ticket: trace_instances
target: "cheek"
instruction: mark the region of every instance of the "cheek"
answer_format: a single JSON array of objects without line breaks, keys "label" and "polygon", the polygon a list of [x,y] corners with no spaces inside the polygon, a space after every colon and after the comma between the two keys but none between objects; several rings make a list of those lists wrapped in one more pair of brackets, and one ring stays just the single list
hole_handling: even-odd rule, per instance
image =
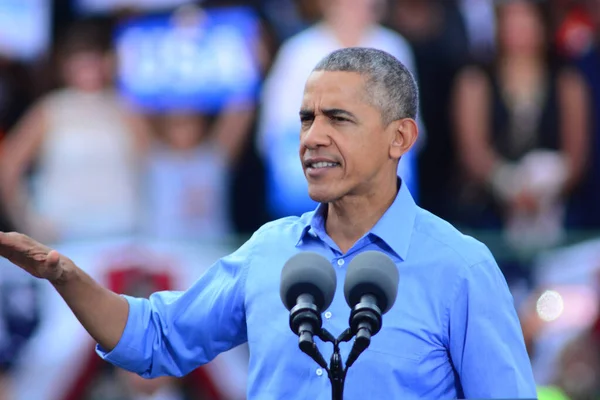
[{"label": "cheek", "polygon": [[374,169],[378,168],[388,157],[387,152],[383,150],[384,148],[382,143],[372,142],[364,142],[342,151],[342,156],[345,158],[348,172],[355,173],[358,175],[367,175],[372,173]]}]

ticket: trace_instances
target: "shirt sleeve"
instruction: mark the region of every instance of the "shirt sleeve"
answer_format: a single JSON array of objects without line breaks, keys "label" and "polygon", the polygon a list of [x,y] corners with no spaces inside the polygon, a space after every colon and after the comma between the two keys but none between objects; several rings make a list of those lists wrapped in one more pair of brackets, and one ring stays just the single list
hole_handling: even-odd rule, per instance
[{"label": "shirt sleeve", "polygon": [[167,291],[154,293],[147,299],[124,296],[129,301],[129,314],[125,329],[117,346],[108,353],[97,344],[96,350],[101,358],[117,366],[140,375],[145,378],[152,378],[166,375],[179,377],[210,361],[219,354],[247,341],[247,335],[245,317],[245,286],[255,236],[236,251],[218,261],[186,291],[182,292]]},{"label": "shirt sleeve", "polygon": [[462,273],[454,287],[454,302],[450,305],[449,320],[449,346],[451,359],[459,376],[465,398],[537,398],[536,389],[530,361],[526,350],[521,327],[508,286],[496,262],[492,259],[463,269]]}]

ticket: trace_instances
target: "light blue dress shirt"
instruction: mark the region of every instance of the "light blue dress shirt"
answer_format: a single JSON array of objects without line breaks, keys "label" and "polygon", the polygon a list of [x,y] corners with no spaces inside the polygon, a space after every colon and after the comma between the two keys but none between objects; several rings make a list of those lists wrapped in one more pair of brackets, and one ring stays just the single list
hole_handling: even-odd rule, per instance
[{"label": "light blue dress shirt", "polygon": [[[324,327],[336,336],[348,327],[349,309],[342,294],[347,264],[360,252],[371,250],[382,251],[394,260],[399,270],[400,280],[396,305],[383,317],[383,329],[373,338],[370,346],[349,370],[344,391],[344,399],[371,399],[536,398],[536,389],[520,325],[507,284],[492,255],[482,243],[460,233],[449,224],[417,206],[405,185],[401,185],[397,198],[377,224],[344,255],[324,230],[323,207],[299,217],[284,218],[264,225],[238,250],[220,260],[185,292],[161,292],[152,295],[149,300],[127,297],[130,307],[128,321],[119,344],[109,353],[98,347],[97,351],[105,360],[146,377],[165,375],[183,376],[221,353],[247,341],[250,351],[248,398],[264,400],[299,399],[331,399],[331,387],[326,372],[298,348],[298,338],[289,329],[289,314],[279,298],[280,273],[285,262],[295,253],[314,250],[329,259],[337,272],[338,288],[332,305],[323,315]],[[316,339],[325,358],[329,360],[333,347]],[[352,343],[343,343],[340,350],[344,361],[347,357]]]}]

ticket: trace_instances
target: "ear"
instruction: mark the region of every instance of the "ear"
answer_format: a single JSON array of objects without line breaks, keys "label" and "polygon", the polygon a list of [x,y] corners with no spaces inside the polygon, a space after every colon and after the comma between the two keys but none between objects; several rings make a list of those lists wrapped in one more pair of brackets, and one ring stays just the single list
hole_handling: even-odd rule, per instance
[{"label": "ear", "polygon": [[402,155],[403,155],[409,151],[415,143],[418,137],[418,126],[414,119],[408,118],[395,121],[390,125],[390,129],[393,129],[392,136],[392,140],[389,151],[389,157],[392,159],[400,159]]}]

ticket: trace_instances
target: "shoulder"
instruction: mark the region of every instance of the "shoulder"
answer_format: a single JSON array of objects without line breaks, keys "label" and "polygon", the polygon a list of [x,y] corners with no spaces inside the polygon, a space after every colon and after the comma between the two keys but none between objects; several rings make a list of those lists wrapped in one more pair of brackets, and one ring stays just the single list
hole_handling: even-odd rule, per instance
[{"label": "shoulder", "polygon": [[415,221],[414,238],[418,246],[427,250],[434,251],[437,256],[443,258],[448,265],[452,265],[458,268],[465,268],[484,263],[490,263],[495,264],[494,258],[490,250],[485,244],[471,236],[464,234],[451,224],[444,220],[425,210],[419,208]]},{"label": "shoulder", "polygon": [[62,89],[57,89],[49,92],[40,97],[37,103],[45,108],[49,108],[63,105],[65,102],[69,102],[71,100],[72,94],[70,90],[65,88],[60,88]]},{"label": "shoulder", "polygon": [[268,222],[255,231],[250,240],[253,245],[295,245],[300,238],[304,230],[309,224],[314,212],[308,212],[299,217],[297,216],[291,216],[278,219]]},{"label": "shoulder", "polygon": [[69,88],[60,88],[51,91],[45,94],[42,98],[43,100],[48,102],[57,101],[61,101],[78,100],[79,98],[78,94],[73,89]]},{"label": "shoulder", "polygon": [[511,297],[507,282],[492,253],[485,244],[469,235],[463,233],[446,221],[424,210],[420,210],[416,219],[413,239],[418,245],[419,257],[425,257],[428,261],[426,267],[430,275],[435,276],[434,280],[441,282],[447,294],[442,297],[448,302],[447,306],[451,308],[456,299],[475,296],[486,296],[497,299],[505,299],[510,301]]}]

